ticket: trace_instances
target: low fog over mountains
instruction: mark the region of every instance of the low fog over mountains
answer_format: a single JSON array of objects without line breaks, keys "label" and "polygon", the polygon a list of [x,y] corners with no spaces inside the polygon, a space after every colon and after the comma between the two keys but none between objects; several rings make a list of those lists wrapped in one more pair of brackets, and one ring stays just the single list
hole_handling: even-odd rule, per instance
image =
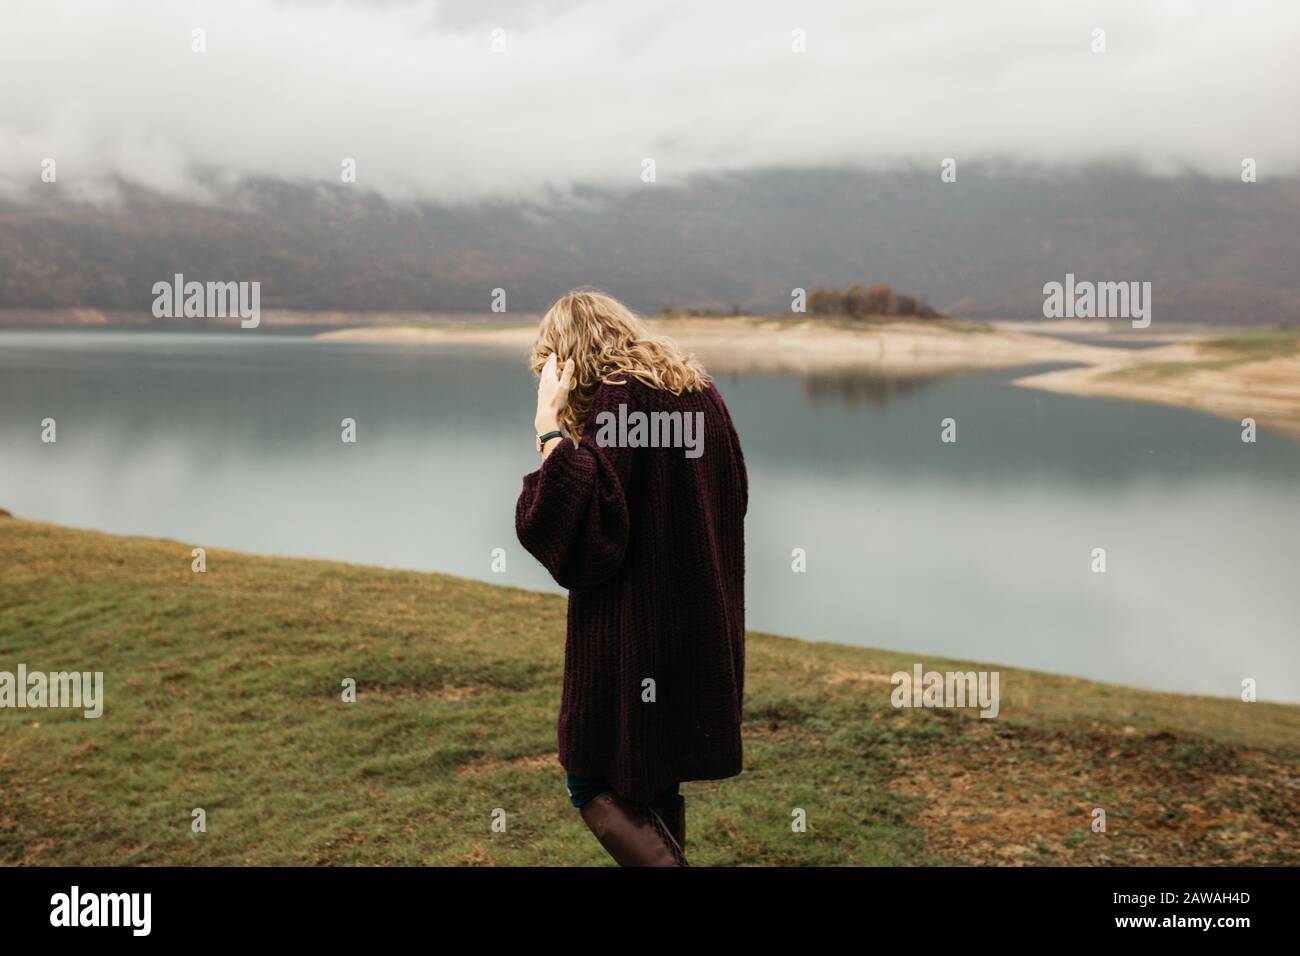
[{"label": "low fog over mountains", "polygon": [[956,183],[941,183],[938,168],[887,173],[852,170],[769,170],[696,177],[683,186],[646,184],[630,190],[580,187],[538,202],[399,203],[349,185],[293,185],[271,180],[247,182],[202,205],[121,186],[122,201],[108,205],[0,203],[0,306],[149,309],[153,284],[182,272],[188,280],[260,280],[263,307],[353,310],[487,311],[494,287],[506,288],[510,311],[538,310],[574,284],[596,284],[650,313],[668,307],[788,311],[791,289],[882,281],[923,297],[938,309],[961,317],[1041,317],[1043,284],[1073,272],[1079,279],[1152,281],[1155,321],[1258,323],[1300,320],[1300,179],[1267,179],[1255,184],[1196,176],[1154,177],[1124,167],[1094,167],[1074,171],[961,167]]}]

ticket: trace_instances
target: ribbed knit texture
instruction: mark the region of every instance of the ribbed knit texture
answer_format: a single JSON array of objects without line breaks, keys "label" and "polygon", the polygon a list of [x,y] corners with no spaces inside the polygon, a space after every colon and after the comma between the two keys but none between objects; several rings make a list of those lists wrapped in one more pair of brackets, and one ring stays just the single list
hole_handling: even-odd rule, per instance
[{"label": "ribbed knit texture", "polygon": [[[729,414],[715,386],[677,396],[630,379],[623,385],[601,385],[595,394],[580,446],[564,438],[539,469],[525,477],[515,513],[518,539],[570,593],[562,702],[558,724],[559,759],[569,773],[607,781],[621,796],[646,802],[677,781],[735,776],[742,768],[741,719],[744,672],[744,522],[748,493],[744,458]],[[603,410],[618,414],[621,402],[631,411],[704,412],[703,456],[687,459],[684,448],[597,447],[597,417]],[[645,680],[655,681],[655,702],[643,701]]]}]

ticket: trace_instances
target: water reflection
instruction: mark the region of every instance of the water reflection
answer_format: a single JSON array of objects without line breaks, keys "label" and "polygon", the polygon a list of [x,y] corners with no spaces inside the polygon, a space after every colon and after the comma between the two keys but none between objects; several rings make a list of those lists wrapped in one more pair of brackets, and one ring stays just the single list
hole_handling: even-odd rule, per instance
[{"label": "water reflection", "polygon": [[[881,380],[870,376],[719,375],[750,469],[751,505],[747,522],[748,620],[752,628],[805,637],[1033,667],[1164,689],[1235,695],[1244,676],[1258,679],[1263,699],[1300,700],[1300,650],[1294,638],[1300,595],[1291,578],[1300,561],[1300,443],[1265,432],[1255,446],[1241,444],[1234,424],[1176,408],[1035,392],[1008,384],[1020,371]],[[274,336],[0,332],[0,505],[23,517],[217,547],[441,571],[529,588],[555,588],[514,539],[513,508],[522,475],[536,466],[531,427],[536,382],[516,357],[467,349],[370,346]],[[1109,573],[1090,573],[1091,549],[1108,548]],[[57,418],[59,443],[40,443],[40,420]],[[940,442],[940,422],[950,416],[957,422],[957,443]],[[357,445],[338,440],[344,417],[357,420]],[[793,548],[807,550],[808,572],[791,572]],[[491,554],[506,549],[507,573],[491,573]]]},{"label": "water reflection", "polygon": [[945,377],[950,373],[924,375],[904,374],[886,374],[862,370],[811,374],[802,377],[805,395],[814,403],[833,401],[842,403],[851,407],[864,406],[883,408],[893,400],[910,396],[926,386]]}]

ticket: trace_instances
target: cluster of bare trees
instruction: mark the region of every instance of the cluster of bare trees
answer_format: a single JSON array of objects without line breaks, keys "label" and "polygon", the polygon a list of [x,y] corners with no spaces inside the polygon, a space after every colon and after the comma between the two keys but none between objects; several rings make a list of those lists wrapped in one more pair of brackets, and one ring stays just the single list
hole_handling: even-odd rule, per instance
[{"label": "cluster of bare trees", "polygon": [[[888,284],[880,283],[867,287],[856,283],[843,290],[836,289],[814,288],[808,294],[806,300],[807,311],[811,314],[860,318],[879,316],[912,317],[927,319],[947,317],[916,296],[899,294]],[[729,308],[683,308],[666,305],[659,312],[664,318],[683,317],[721,317],[748,314],[739,304]]]},{"label": "cluster of bare trees", "polygon": [[867,287],[855,283],[844,290],[816,288],[809,293],[807,302],[809,313],[821,315],[844,315],[855,318],[874,316],[897,316],[927,318],[938,318],[942,315],[918,297],[899,294],[888,284],[880,283]]}]

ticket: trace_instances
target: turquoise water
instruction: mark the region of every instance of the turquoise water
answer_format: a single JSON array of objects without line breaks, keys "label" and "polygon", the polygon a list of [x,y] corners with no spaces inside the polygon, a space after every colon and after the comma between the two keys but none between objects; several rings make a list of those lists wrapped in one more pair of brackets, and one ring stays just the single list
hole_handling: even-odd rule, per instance
[{"label": "turquoise water", "polygon": [[[1267,432],[1247,446],[1233,423],[1175,408],[1036,392],[1009,385],[1023,370],[906,380],[861,375],[815,379],[763,374],[718,377],[746,451],[752,487],[747,546],[749,627],[811,639],[841,642],[1028,667],[1159,689],[1237,697],[1243,677],[1256,679],[1261,699],[1300,702],[1300,591],[1293,578],[1300,561],[1300,442]],[[519,357],[469,348],[338,343],[290,335],[0,332],[0,505],[23,517],[106,531],[173,538],[194,545],[440,571],[529,588],[555,588],[513,536],[513,507],[523,474],[537,465],[532,440],[534,381]],[[357,420],[357,444],[340,442],[340,420]],[[41,443],[41,419],[57,420],[57,444]],[[957,419],[957,443],[940,442],[940,421]],[[1107,549],[1107,574],[1090,570],[1095,547]],[[794,548],[806,551],[807,572],[790,570]],[[496,547],[507,555],[504,574],[491,570]]]}]

